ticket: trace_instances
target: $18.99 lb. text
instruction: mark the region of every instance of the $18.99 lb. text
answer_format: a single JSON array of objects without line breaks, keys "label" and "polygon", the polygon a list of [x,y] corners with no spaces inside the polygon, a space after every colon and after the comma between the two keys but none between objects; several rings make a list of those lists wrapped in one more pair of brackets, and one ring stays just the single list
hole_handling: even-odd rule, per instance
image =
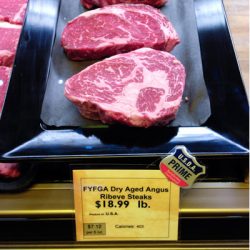
[{"label": "$18.99 lb. text", "polygon": [[[100,201],[97,201],[95,202],[95,206],[98,208],[123,208],[121,207],[127,208],[130,204],[130,202],[126,200],[118,200],[117,202],[112,200],[104,200]],[[137,207],[140,208],[150,208],[149,204],[147,202],[140,200],[138,201],[137,202]]]}]

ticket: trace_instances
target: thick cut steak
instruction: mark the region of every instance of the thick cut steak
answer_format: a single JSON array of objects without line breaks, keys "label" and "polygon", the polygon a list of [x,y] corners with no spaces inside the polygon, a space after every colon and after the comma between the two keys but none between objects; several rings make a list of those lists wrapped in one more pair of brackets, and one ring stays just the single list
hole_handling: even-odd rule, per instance
[{"label": "thick cut steak", "polygon": [[9,82],[11,72],[11,68],[3,66],[0,66],[0,113],[2,112],[3,106],[5,99],[6,94]]},{"label": "thick cut steak", "polygon": [[26,9],[28,0],[0,0],[0,21],[6,21],[15,24],[22,24],[24,19]]},{"label": "thick cut steak", "polygon": [[155,125],[165,125],[175,118],[177,112],[181,102],[185,81],[185,70],[182,64],[172,55],[167,52],[160,51],[147,48],[143,48],[124,54],[117,55],[94,64],[67,80],[65,84],[65,96],[78,107],[81,114],[85,117],[91,119],[100,120],[105,123],[115,123],[117,122],[131,126],[143,127],[147,127]]},{"label": "thick cut steak", "polygon": [[177,34],[169,20],[158,10],[148,5],[140,4],[118,4],[116,5],[112,5],[86,12],[69,22],[66,26],[63,32],[61,42],[64,49],[68,57],[73,60],[97,59],[125,52],[128,52],[139,48],[146,47],[166,51],[170,51],[180,42]]},{"label": "thick cut steak", "polygon": [[164,5],[167,1],[168,0],[81,0],[81,2],[84,7],[89,9],[95,7],[103,7],[109,5],[124,3],[141,4],[146,4],[151,5],[156,7],[160,7]]},{"label": "thick cut steak", "polygon": [[11,178],[15,178],[20,176],[20,172],[19,165],[18,163],[0,163],[0,177]]},{"label": "thick cut steak", "polygon": [[0,40],[0,66],[12,66],[14,60],[17,47],[17,46],[19,39],[22,26],[18,25],[10,24],[6,22],[0,22],[0,35],[1,33]]},{"label": "thick cut steak", "polygon": [[[8,67],[0,66],[0,114],[2,111],[4,102],[7,90],[12,69]],[[15,163],[0,163],[0,177],[9,178],[15,178],[20,176],[19,164]]]}]

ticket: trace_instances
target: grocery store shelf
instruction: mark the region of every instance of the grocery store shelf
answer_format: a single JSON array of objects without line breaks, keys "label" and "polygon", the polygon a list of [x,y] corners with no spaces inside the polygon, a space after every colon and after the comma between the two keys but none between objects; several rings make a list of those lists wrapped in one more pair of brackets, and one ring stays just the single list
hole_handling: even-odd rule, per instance
[{"label": "grocery store shelf", "polygon": [[[72,184],[37,184],[24,192],[4,194],[0,194],[0,217],[44,217],[49,218],[59,217],[70,218],[74,217],[73,190]],[[180,216],[201,216],[242,215],[248,215],[249,211],[249,195],[248,184],[242,183],[201,183],[195,185],[194,188],[186,190],[182,190],[180,204]]]},{"label": "grocery store shelf", "polygon": [[163,250],[167,249],[178,250],[222,250],[245,250],[249,249],[247,241],[229,241],[225,242],[217,241],[211,242],[180,242],[160,243],[162,242],[144,243],[101,243],[95,244],[97,243],[74,243],[70,244],[66,243],[46,244],[14,244],[9,245],[7,244],[0,245],[0,249],[17,249],[15,250],[22,249],[35,249],[40,250],[45,249],[49,250],[51,249],[64,250],[68,249],[81,250],[81,249],[88,250],[93,249],[91,250],[99,249],[97,250],[108,249],[116,250],[120,249],[127,250],[131,249],[144,250],[148,249],[155,250]]}]

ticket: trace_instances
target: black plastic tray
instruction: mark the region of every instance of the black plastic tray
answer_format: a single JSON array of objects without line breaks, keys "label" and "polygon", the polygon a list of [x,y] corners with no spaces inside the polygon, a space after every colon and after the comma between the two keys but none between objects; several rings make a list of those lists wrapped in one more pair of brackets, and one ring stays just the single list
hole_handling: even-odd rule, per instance
[{"label": "black plastic tray", "polygon": [[[160,8],[161,13],[169,18],[178,33],[181,42],[171,53],[177,57],[183,64],[187,72],[185,87],[183,95],[183,99],[188,98],[188,101],[182,101],[176,117],[167,127],[199,126],[205,122],[211,114],[210,103],[203,75],[203,73],[198,35],[194,7],[193,0],[172,0],[167,4]],[[86,11],[80,3],[80,0],[77,0],[71,3],[67,0],[61,0],[61,5],[58,20],[55,40],[51,57],[51,61],[50,70],[47,82],[47,86],[44,98],[41,115],[41,120],[48,126],[54,126],[59,127],[63,126],[71,127],[92,128],[109,127],[100,121],[96,121],[84,118],[80,115],[79,111],[64,95],[64,89],[66,80],[95,62],[96,61],[86,60],[80,62],[70,61],[65,54],[61,45],[61,38],[63,30],[68,22],[77,16]]]},{"label": "black plastic tray", "polygon": [[248,156],[248,126],[249,108],[248,103],[231,40],[223,5],[221,0],[194,0],[205,80],[209,94],[212,114],[204,126],[200,127],[163,128],[140,129],[117,126],[110,126],[106,128],[87,129],[75,128],[62,128],[48,129],[39,121],[50,64],[51,53],[54,41],[60,2],[60,0],[30,0],[28,9],[28,13],[21,36],[11,79],[0,123],[0,161],[34,160],[48,160],[52,159],[63,160],[79,159],[87,157],[155,157],[166,155],[175,145],[184,145],[193,153],[198,156],[229,155],[237,155]]}]

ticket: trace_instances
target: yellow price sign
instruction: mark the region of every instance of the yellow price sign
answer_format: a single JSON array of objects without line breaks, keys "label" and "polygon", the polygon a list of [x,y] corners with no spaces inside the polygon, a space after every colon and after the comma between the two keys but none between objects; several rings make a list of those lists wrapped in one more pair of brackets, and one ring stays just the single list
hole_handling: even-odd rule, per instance
[{"label": "yellow price sign", "polygon": [[178,232],[179,204],[179,187],[168,181],[162,173],[158,170],[73,170],[76,225],[77,241],[110,240],[177,240]]}]

